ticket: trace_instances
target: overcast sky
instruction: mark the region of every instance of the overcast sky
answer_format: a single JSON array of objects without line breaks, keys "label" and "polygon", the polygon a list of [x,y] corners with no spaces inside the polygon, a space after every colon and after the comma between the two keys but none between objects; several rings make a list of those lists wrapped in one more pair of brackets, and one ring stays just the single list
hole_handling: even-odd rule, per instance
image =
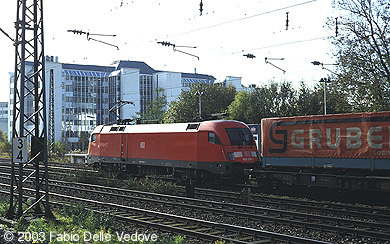
[{"label": "overcast sky", "polygon": [[[109,65],[117,60],[143,61],[156,70],[191,72],[196,68],[197,73],[212,75],[219,80],[224,80],[226,76],[242,77],[243,85],[267,83],[271,80],[280,81],[286,80],[297,84],[304,79],[309,85],[315,84],[320,78],[328,76],[329,72],[310,63],[315,60],[325,63],[332,63],[332,46],[327,37],[334,36],[335,31],[327,28],[325,23],[328,17],[338,17],[338,12],[332,9],[331,0],[247,0],[243,1],[233,0],[203,0],[203,13],[200,17],[199,0],[51,0],[44,2],[45,55],[58,56],[60,62],[65,63],[100,65]],[[14,44],[0,32],[0,101],[9,101],[9,73],[14,71]],[[0,27],[15,39],[16,0],[3,0],[0,10]],[[118,46],[119,50],[112,46],[93,41],[88,41],[86,35],[76,35],[66,31],[75,29],[95,34],[111,34],[117,37],[90,36],[96,39]],[[159,45],[156,41],[167,41],[178,46],[194,46],[198,48],[176,48],[199,57],[199,60],[193,56],[178,52],[174,52],[172,47]],[[242,55],[252,53],[257,58],[249,59]],[[265,63],[265,57],[280,69]],[[286,31],[286,12],[288,12],[289,25]]]}]

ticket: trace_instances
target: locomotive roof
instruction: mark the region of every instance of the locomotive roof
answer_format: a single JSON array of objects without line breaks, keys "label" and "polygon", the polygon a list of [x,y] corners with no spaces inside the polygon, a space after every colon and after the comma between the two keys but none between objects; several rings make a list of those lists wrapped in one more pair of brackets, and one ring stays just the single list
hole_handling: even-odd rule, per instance
[{"label": "locomotive roof", "polygon": [[198,122],[182,123],[160,124],[151,124],[129,125],[100,125],[94,129],[93,133],[113,133],[117,132],[130,133],[156,133],[167,132],[165,133],[174,132],[196,132],[204,128],[210,128],[209,126],[214,124],[214,125],[223,123],[226,124],[236,123],[243,124],[243,122],[223,120],[218,121],[212,121]]}]

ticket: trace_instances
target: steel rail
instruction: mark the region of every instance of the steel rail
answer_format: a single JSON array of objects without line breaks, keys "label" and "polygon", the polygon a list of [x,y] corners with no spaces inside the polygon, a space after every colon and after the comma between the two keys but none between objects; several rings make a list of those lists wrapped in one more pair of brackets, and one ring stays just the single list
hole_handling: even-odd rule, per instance
[{"label": "steel rail", "polygon": [[[296,226],[302,226],[306,228],[318,229],[319,228],[336,232],[343,232],[361,236],[379,238],[383,240],[390,240],[390,225],[388,224],[346,219],[302,213],[245,205],[218,202],[195,199],[154,193],[149,193],[110,187],[89,184],[68,182],[56,180],[50,180],[50,183],[58,184],[50,187],[56,187],[65,190],[72,190],[78,192],[83,192],[93,194],[104,194],[116,198],[120,197],[125,199],[129,199],[158,204],[164,204],[174,206],[179,206],[183,208],[190,208],[202,211],[206,211],[228,215],[228,216],[243,217],[273,223],[288,224]],[[74,187],[74,185],[79,186],[79,188]],[[84,188],[89,187],[93,189]]]},{"label": "steel rail", "polygon": [[[265,204],[283,207],[287,209],[310,210],[323,214],[325,213],[336,214],[353,217],[361,217],[378,221],[385,221],[390,223],[390,209],[376,207],[362,206],[358,206],[340,203],[311,201],[306,199],[304,200],[261,195],[257,194],[251,194],[251,202],[258,204]],[[223,191],[210,189],[195,188],[195,192],[196,196],[203,196],[207,198],[221,199],[225,200],[234,201],[239,197],[240,193],[236,192]],[[180,190],[184,193],[184,188]]]},{"label": "steel rail", "polygon": [[[108,208],[109,211],[92,209],[93,211],[106,214],[108,213],[115,218],[132,222],[136,224],[147,226],[163,230],[171,231],[175,233],[179,233],[203,239],[215,241],[216,240],[221,240],[236,243],[262,243],[280,241],[290,243],[311,243],[326,244],[327,242],[292,236],[250,228],[202,220],[170,214],[137,208],[111,203],[104,202],[61,194],[51,192],[49,196],[72,201],[80,202],[96,206]],[[239,240],[221,235],[222,234],[233,236],[239,235]],[[126,212],[120,214],[113,214],[113,210]],[[9,191],[0,190],[0,193],[9,194]],[[29,188],[25,188],[25,191],[34,191],[34,189]],[[205,233],[201,231],[212,231],[211,233]],[[1,186],[6,186],[7,184],[0,183]],[[250,241],[243,240],[248,238]],[[65,203],[57,203],[62,205]],[[170,224],[163,224],[168,222]],[[138,214],[144,214],[141,216]]]},{"label": "steel rail", "polygon": [[[176,207],[189,208],[195,210],[217,213],[240,218],[246,218],[274,223],[288,224],[296,226],[302,226],[306,228],[329,230],[336,232],[343,232],[361,236],[371,237],[386,240],[390,240],[390,224],[378,223],[324,216],[266,208],[246,205],[209,201],[154,193],[150,193],[111,187],[104,187],[97,185],[78,183],[71,183],[54,180],[50,182],[64,184],[63,186],[55,185],[51,185],[51,187],[59,187],[66,190],[82,191],[86,193],[97,194],[104,194],[116,198],[121,198],[147,202],[150,203],[171,205]],[[83,188],[77,188],[69,185],[77,185]],[[101,191],[102,188],[107,191]],[[93,189],[84,188],[89,187]],[[128,195],[133,194],[137,196]]]},{"label": "steel rail", "polygon": [[[308,228],[316,229],[320,228],[337,232],[351,233],[355,235],[379,238],[386,240],[390,238],[390,235],[386,231],[390,230],[390,225],[386,225],[381,223],[369,223],[357,220],[351,220],[325,216],[319,216],[310,214],[293,212],[282,210],[278,210],[260,207],[249,206],[227,203],[213,202],[202,200],[198,200],[181,197],[152,193],[148,193],[130,190],[126,190],[118,188],[104,187],[96,185],[79,183],[71,183],[63,181],[51,180],[50,183],[62,184],[64,185],[51,185],[51,187],[56,187],[65,190],[72,190],[80,193],[80,191],[91,194],[96,194],[120,198],[129,199],[151,203],[160,204],[164,204],[184,208],[189,208],[204,211],[214,212],[230,216],[243,217],[273,223],[289,224],[296,226],[301,226]],[[135,194],[139,196],[132,196],[128,194]],[[373,231],[373,229],[378,229],[381,231]],[[76,188],[74,185],[78,186],[83,188]],[[109,191],[100,191],[103,189]],[[84,188],[89,187],[93,189]],[[114,192],[120,192],[120,194]]]}]

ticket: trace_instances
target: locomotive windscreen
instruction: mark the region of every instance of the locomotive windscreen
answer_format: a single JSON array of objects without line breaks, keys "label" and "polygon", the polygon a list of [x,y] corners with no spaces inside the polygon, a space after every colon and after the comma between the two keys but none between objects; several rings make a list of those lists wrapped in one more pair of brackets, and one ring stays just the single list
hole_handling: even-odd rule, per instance
[{"label": "locomotive windscreen", "polygon": [[231,144],[231,145],[235,145],[239,146],[244,145],[254,145],[254,141],[253,141],[251,132],[246,128],[226,128],[226,131],[230,140]]}]

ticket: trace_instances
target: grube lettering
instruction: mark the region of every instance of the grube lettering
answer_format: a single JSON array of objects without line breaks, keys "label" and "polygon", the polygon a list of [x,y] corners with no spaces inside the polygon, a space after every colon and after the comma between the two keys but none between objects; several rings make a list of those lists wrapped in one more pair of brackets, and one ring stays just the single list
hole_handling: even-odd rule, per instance
[{"label": "grube lettering", "polygon": [[267,119],[262,120],[263,131],[270,132],[263,134],[262,140],[263,154],[265,156],[290,157],[342,157],[346,158],[357,157],[361,157],[365,158],[372,157],[377,157],[386,158],[390,156],[390,115],[382,114],[386,116],[374,116],[377,114],[347,114],[349,115],[326,116],[319,119],[322,116],[312,116],[305,120],[304,117]]},{"label": "grube lettering", "polygon": [[347,149],[356,149],[360,148],[362,144],[361,139],[361,134],[362,136],[361,129],[357,127],[353,127],[351,128],[347,128],[347,137],[346,135],[347,143]]},{"label": "grube lettering", "polygon": [[332,149],[335,149],[339,147],[340,143],[340,138],[341,140],[340,133],[341,129],[340,128],[336,128],[336,137],[335,135],[336,140],[334,144],[332,143],[331,136],[331,130],[332,129],[328,128],[326,130],[327,146]]},{"label": "grube lettering", "polygon": [[293,147],[299,149],[303,149],[304,147],[304,137],[302,136],[296,136],[304,133],[304,130],[302,129],[295,129],[297,130],[293,130],[291,137],[291,143]]},{"label": "grube lettering", "polygon": [[[382,135],[371,135],[375,132],[382,132],[382,127],[371,127],[368,132],[367,139],[368,143],[371,148],[380,149],[382,149],[382,143],[375,143],[372,141],[382,141]],[[390,133],[390,127],[388,127],[389,129],[389,135]]]},{"label": "grube lettering", "polygon": [[321,130],[319,129],[310,129],[309,132],[309,145],[310,149],[313,149],[313,142],[314,142],[317,148],[322,148],[320,141],[321,141]]},{"label": "grube lettering", "polygon": [[[358,127],[353,127],[349,128],[346,128],[346,149],[358,149],[362,147],[362,130]],[[383,149],[382,135],[373,133],[378,133],[382,132],[382,127],[370,127],[367,134],[367,142],[369,146],[374,149]],[[331,149],[335,149],[340,147],[341,135],[341,128],[336,128],[335,130],[330,128],[325,128],[326,134],[326,143],[327,147]],[[320,149],[323,147],[322,132],[320,129],[308,129],[309,136],[309,140],[308,147],[311,149],[316,148]],[[291,146],[297,149],[301,149],[305,148],[305,129],[294,129],[291,134]],[[332,131],[336,134],[333,137]],[[389,133],[390,135],[390,127],[388,127]],[[331,141],[335,141],[334,143]]]}]

